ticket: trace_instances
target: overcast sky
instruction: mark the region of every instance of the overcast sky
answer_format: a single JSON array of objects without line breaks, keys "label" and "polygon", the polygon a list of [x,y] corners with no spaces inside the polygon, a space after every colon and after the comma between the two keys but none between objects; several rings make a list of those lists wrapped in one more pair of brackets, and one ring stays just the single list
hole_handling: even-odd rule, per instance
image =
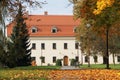
[{"label": "overcast sky", "polygon": [[73,5],[71,4],[72,5],[68,5],[71,3],[67,0],[39,0],[41,1],[45,1],[48,3],[41,6],[43,7],[39,9],[35,8],[34,9],[30,8],[28,9],[30,10],[29,13],[32,14],[44,14],[44,11],[48,11],[48,14],[54,15],[54,14],[58,15],[56,14],[61,15],[61,14],[66,15],[72,15],[73,13]]}]

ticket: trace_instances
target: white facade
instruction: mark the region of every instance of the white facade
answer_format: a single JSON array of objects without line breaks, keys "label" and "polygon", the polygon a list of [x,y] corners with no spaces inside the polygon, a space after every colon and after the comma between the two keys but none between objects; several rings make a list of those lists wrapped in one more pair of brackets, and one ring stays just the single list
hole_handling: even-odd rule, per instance
[{"label": "white facade", "polygon": [[[35,43],[36,45],[36,49],[32,49],[32,53],[31,56],[34,57],[35,57],[36,63],[38,66],[43,65],[55,65],[55,62],[53,62],[53,57],[56,57],[56,61],[58,59],[62,59],[62,65],[64,65],[64,60],[65,56],[66,56],[68,60],[67,64],[70,65],[71,59],[76,59],[74,58],[78,56],[79,58],[79,63],[87,64],[89,63],[85,62],[85,56],[83,53],[82,55],[80,49],[75,49],[75,45],[76,41],[75,42],[75,37],[51,37],[47,36],[49,37],[31,37],[30,40],[31,38],[31,43]],[[98,55],[98,62],[96,64],[103,64],[103,57],[100,55]],[[90,62],[91,64],[95,64],[94,60],[92,55],[91,57],[90,55]],[[43,59],[45,59],[44,61],[46,62],[42,63],[41,62],[40,56],[41,58],[41,56],[46,57]],[[110,57],[110,64],[113,64],[113,59],[111,54]],[[45,45],[45,49],[41,49],[41,43],[44,43]],[[56,43],[56,49],[53,49],[53,43]],[[67,43],[67,49],[64,49],[64,43]],[[115,58],[115,62],[118,63],[120,63],[117,60],[117,55]]]}]

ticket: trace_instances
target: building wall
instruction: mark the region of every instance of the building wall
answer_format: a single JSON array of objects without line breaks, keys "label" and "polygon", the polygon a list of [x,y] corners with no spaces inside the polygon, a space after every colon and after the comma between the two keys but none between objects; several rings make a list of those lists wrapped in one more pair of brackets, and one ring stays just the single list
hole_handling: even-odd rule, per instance
[{"label": "building wall", "polygon": [[[54,55],[57,59],[63,59],[64,56],[68,56],[68,60],[71,59],[76,58],[74,57],[78,56],[78,49],[75,49],[75,38],[73,37],[46,37],[48,38],[45,37],[41,38],[37,38],[39,39],[31,38],[31,43],[36,43],[36,49],[34,50],[32,50],[32,57],[36,57],[36,61],[37,65],[41,65],[41,60],[40,59],[41,55],[45,57],[45,63],[42,64],[43,65],[51,64],[53,65],[56,63],[53,63],[53,59]],[[45,50],[41,50],[41,43],[45,43]],[[67,43],[68,45],[68,49],[64,49],[64,43]],[[52,46],[53,43],[56,43],[56,49],[53,49]],[[70,62],[67,63],[70,65]],[[80,51],[79,49],[79,53],[80,55]]]},{"label": "building wall", "polygon": [[[36,43],[36,49],[34,50],[32,50],[32,54],[31,55],[32,57],[36,57],[36,62],[38,66],[42,65],[46,65],[50,64],[51,65],[55,65],[55,63],[53,63],[53,57],[56,57],[56,59],[63,59],[62,62],[63,66],[64,65],[64,61],[63,61],[65,56],[69,57],[68,58],[68,65],[70,65],[70,61],[71,59],[75,59],[76,56],[79,56],[79,63],[81,64],[83,60],[83,64],[87,64],[89,63],[85,62],[85,56],[83,53],[82,55],[80,49],[75,49],[75,45],[76,41],[75,42],[75,37],[31,37],[30,40],[31,38],[31,43]],[[103,64],[103,57],[100,55],[98,55],[98,62],[96,64]],[[45,63],[42,63],[41,65],[41,60],[40,58],[41,56],[45,57]],[[93,56],[90,56],[90,62],[91,64],[95,64],[94,62]],[[41,43],[45,43],[45,48],[43,51],[41,48]],[[68,49],[64,49],[64,43],[67,43],[68,45]],[[114,63],[113,62],[112,55],[110,55],[110,64]],[[52,46],[53,43],[56,43],[56,49],[53,49]],[[117,61],[117,57],[115,57],[116,64],[117,63],[118,63]]]}]

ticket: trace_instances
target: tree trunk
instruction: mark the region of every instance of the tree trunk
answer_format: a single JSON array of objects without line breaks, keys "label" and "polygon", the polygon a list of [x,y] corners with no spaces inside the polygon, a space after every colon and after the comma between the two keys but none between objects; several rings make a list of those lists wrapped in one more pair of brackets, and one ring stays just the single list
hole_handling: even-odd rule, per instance
[{"label": "tree trunk", "polygon": [[88,67],[90,67],[90,49],[88,52]]},{"label": "tree trunk", "polygon": [[105,59],[106,57],[106,69],[110,69],[109,64],[109,53],[108,48],[109,50],[108,46],[109,47],[108,43],[108,39],[109,29],[109,25],[107,25],[106,30],[106,54]]},{"label": "tree trunk", "polygon": [[81,65],[83,65],[83,53],[81,53]]},{"label": "tree trunk", "polygon": [[113,63],[115,67],[115,54],[113,52],[112,56],[113,54]]}]

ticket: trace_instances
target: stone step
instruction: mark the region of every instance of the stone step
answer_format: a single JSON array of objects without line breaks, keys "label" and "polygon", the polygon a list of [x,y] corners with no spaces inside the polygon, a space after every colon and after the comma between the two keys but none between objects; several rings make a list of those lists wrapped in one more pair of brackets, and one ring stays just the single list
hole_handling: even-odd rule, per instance
[{"label": "stone step", "polygon": [[64,70],[70,70],[77,69],[81,69],[79,67],[73,66],[62,66],[61,69]]}]

